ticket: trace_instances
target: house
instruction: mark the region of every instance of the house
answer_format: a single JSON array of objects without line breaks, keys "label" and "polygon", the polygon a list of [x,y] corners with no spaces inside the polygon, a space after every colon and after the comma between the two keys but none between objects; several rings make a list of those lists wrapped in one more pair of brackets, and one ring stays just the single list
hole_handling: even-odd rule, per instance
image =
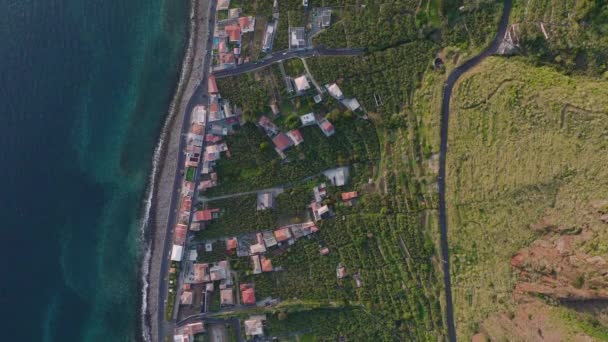
[{"label": "house", "polygon": [[211,209],[201,210],[195,212],[193,221],[200,222],[200,221],[207,222],[205,221],[210,221],[219,217],[219,210],[220,209],[216,208],[215,209]]},{"label": "house", "polygon": [[238,238],[234,237],[226,240],[226,246],[227,252],[232,253],[237,249],[238,245],[237,239]]},{"label": "house", "polygon": [[358,197],[358,193],[355,191],[351,191],[353,192],[345,192],[341,194],[341,198],[343,202],[349,204],[347,205],[351,205],[353,204],[353,200],[357,198]]},{"label": "house", "polygon": [[228,272],[226,268],[225,268],[220,265],[214,265],[216,266],[211,267],[209,271],[209,277],[210,281],[214,281],[223,280],[227,278],[227,274]]},{"label": "house", "polygon": [[195,283],[202,283],[211,281],[211,279],[209,273],[209,265],[205,263],[194,263],[193,265],[194,273],[193,271],[194,275],[192,282]]},{"label": "house", "polygon": [[218,53],[222,54],[224,53],[228,53],[228,48],[225,40],[223,40],[218,43]]},{"label": "house", "polygon": [[316,123],[316,119],[314,113],[310,113],[300,116],[300,119],[303,126],[311,125]]},{"label": "house", "polygon": [[262,272],[259,255],[252,255],[251,258],[252,263],[253,267],[253,274],[258,274],[262,273]]},{"label": "house", "polygon": [[182,198],[180,210],[182,211],[189,212],[191,209],[192,200],[190,196],[185,196]]},{"label": "house", "polygon": [[235,19],[239,17],[242,11],[242,9],[240,8],[232,8],[228,10],[230,11],[229,12],[228,17],[231,19]]},{"label": "house", "polygon": [[253,305],[256,303],[254,285],[249,283],[250,284],[241,284],[240,287],[241,292],[242,304],[247,305]]},{"label": "house", "polygon": [[215,76],[214,75],[210,75],[208,78],[208,93],[211,94],[216,94],[218,93],[218,89]]},{"label": "house", "polygon": [[204,125],[201,123],[197,122],[193,122],[190,127],[190,133],[192,133],[196,135],[200,135],[204,134]]},{"label": "house", "polygon": [[260,258],[261,268],[263,272],[272,272],[273,270],[272,261],[264,256],[260,256]]},{"label": "house", "polygon": [[256,239],[257,243],[256,244],[252,244],[249,246],[249,250],[250,254],[258,254],[266,252],[266,248],[264,243],[263,234],[261,233],[256,233]]},{"label": "house", "polygon": [[235,58],[234,54],[230,53],[220,53],[219,56],[219,64],[221,64],[225,67],[234,66],[235,64]]},{"label": "house", "polygon": [[174,244],[183,246],[186,240],[187,234],[187,225],[183,224],[177,224],[175,229],[174,236],[174,241],[173,239]]},{"label": "house", "polygon": [[233,115],[232,107],[231,107],[229,102],[228,100],[224,100],[223,102],[223,106],[222,106],[224,113],[224,117],[232,117]]},{"label": "house", "polygon": [[183,246],[174,244],[172,248],[171,259],[173,261],[180,262],[182,258],[183,254]]},{"label": "house", "polygon": [[232,288],[226,288],[220,290],[220,305],[223,306],[230,306],[234,305],[234,297],[233,293]]},{"label": "house", "polygon": [[319,94],[318,94],[314,96],[313,99],[315,103],[316,104],[320,103],[322,100],[322,96]]},{"label": "house", "polygon": [[352,276],[355,281],[357,289],[358,288],[362,287],[363,285],[361,278],[359,273],[358,273]]},{"label": "house", "polygon": [[262,50],[263,52],[267,52],[271,51],[274,35],[275,27],[274,23],[269,23],[266,28],[265,34],[264,34]]},{"label": "house", "polygon": [[270,105],[271,110],[274,116],[281,114],[280,113],[279,107],[276,102],[276,101],[273,101]]},{"label": "house", "polygon": [[261,315],[259,316],[252,316],[248,319],[244,321],[245,331],[246,336],[264,336],[263,325],[263,321],[267,319],[265,315]]},{"label": "house", "polygon": [[322,205],[322,206],[318,203],[313,201],[310,206],[315,221],[320,221],[320,220],[328,218],[331,214],[327,205]]},{"label": "house", "polygon": [[322,119],[319,123],[318,121],[318,125],[326,136],[328,137],[334,134],[335,132],[334,126],[326,119]]},{"label": "house", "polygon": [[272,208],[274,203],[273,202],[273,196],[272,192],[267,192],[263,193],[258,193],[257,198],[257,210],[264,210]]},{"label": "house", "polygon": [[228,10],[230,6],[230,0],[218,0],[216,9],[219,11],[220,10]]},{"label": "house", "polygon": [[180,300],[180,304],[183,305],[192,305],[193,301],[193,292],[191,291],[184,291],[181,293]]},{"label": "house", "polygon": [[319,251],[321,255],[328,255],[330,252],[329,248],[325,247],[321,247]]},{"label": "house", "polygon": [[241,27],[235,24],[231,25],[228,25],[224,27],[224,29],[228,37],[230,43],[240,43],[241,41]]},{"label": "house", "polygon": [[276,239],[277,242],[283,242],[289,240],[292,236],[291,231],[290,233],[289,227],[282,227],[284,228],[280,228],[274,231],[274,235]]},{"label": "house", "polygon": [[204,322],[194,322],[196,323],[192,323],[188,324],[182,328],[182,333],[189,335],[194,335],[199,334],[205,332]]},{"label": "house", "polygon": [[321,202],[327,195],[326,185],[325,183],[321,183],[319,186],[315,186],[313,189],[313,191],[316,203],[317,202]]},{"label": "house", "polygon": [[274,246],[277,245],[277,241],[272,231],[265,231],[261,234],[263,234],[263,238],[266,248],[269,248]]},{"label": "house", "polygon": [[304,140],[302,135],[298,129],[293,129],[287,133],[287,135],[292,141],[295,146],[297,146],[304,141]]},{"label": "house", "polygon": [[296,90],[297,93],[301,93],[309,89],[310,89],[310,85],[307,79],[306,75],[302,75],[294,79],[295,86]]},{"label": "house", "polygon": [[275,146],[275,149],[282,152],[293,145],[293,141],[284,133],[280,132],[282,133],[277,134],[272,140]]},{"label": "house", "polygon": [[196,261],[198,257],[198,253],[196,249],[191,249],[190,251],[188,260],[191,261]]},{"label": "house", "polygon": [[336,271],[337,278],[340,279],[344,278],[348,275],[344,266],[340,263],[337,268]]},{"label": "house", "polygon": [[337,100],[341,100],[345,97],[344,96],[342,92],[336,83],[333,83],[333,84],[325,86],[331,96]]},{"label": "house", "polygon": [[289,48],[292,49],[298,49],[306,47],[305,27],[289,27]]},{"label": "house", "polygon": [[348,98],[350,99],[346,99],[342,100],[342,103],[349,109],[354,112],[355,111],[360,108],[360,105],[358,101],[354,98]]},{"label": "house", "polygon": [[243,16],[238,18],[239,25],[242,33],[254,32],[255,26],[255,17],[251,16]]},{"label": "house", "polygon": [[331,23],[331,18],[332,10],[328,8],[324,8],[321,15],[321,26],[324,28],[329,27]]},{"label": "house", "polygon": [[204,125],[206,122],[206,115],[207,111],[205,106],[200,106],[200,105],[194,107],[192,115],[192,122],[196,123],[200,123]]},{"label": "house", "polygon": [[263,128],[266,131],[267,135],[272,136],[278,133],[278,127],[266,116],[262,116],[259,120],[258,122],[259,126]]}]

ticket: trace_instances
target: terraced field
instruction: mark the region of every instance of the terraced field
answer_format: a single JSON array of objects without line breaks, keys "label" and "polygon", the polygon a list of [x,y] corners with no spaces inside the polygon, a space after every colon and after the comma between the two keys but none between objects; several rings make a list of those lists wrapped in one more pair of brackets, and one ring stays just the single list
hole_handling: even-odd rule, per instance
[{"label": "terraced field", "polygon": [[485,318],[498,311],[512,316],[515,305],[513,292],[517,279],[509,261],[519,250],[531,244],[541,233],[529,227],[549,215],[561,227],[582,227],[589,230],[593,238],[577,247],[589,254],[606,257],[608,253],[608,232],[596,222],[583,224],[583,214],[593,202],[608,199],[608,86],[608,82],[587,78],[566,76],[549,67],[534,67],[519,58],[502,59],[493,57],[485,61],[460,81],[454,92],[451,112],[447,178],[449,231],[452,265],[455,317],[460,339],[468,339],[481,328]]}]

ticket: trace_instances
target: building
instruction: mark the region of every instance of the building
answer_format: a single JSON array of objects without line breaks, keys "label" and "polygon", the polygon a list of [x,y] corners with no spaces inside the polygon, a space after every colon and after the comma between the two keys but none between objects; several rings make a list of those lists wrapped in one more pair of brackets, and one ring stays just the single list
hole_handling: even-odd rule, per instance
[{"label": "building", "polygon": [[182,291],[180,298],[180,304],[183,305],[192,305],[193,301],[193,292],[191,291]]},{"label": "building", "polygon": [[219,11],[220,10],[228,10],[230,6],[230,0],[218,0],[216,9]]},{"label": "building", "polygon": [[342,100],[342,103],[349,109],[354,112],[355,111],[360,108],[360,105],[358,101],[354,98],[348,98],[350,99],[346,99]]},{"label": "building", "polygon": [[179,262],[182,260],[183,252],[183,246],[174,244],[172,248],[171,259],[173,261]]},{"label": "building", "polygon": [[337,278],[340,279],[344,278],[348,275],[344,266],[340,263],[337,268],[336,271]]},{"label": "building", "polygon": [[216,209],[209,209],[196,211],[194,215],[193,221],[200,222],[200,221],[207,222],[205,221],[210,221],[219,217],[219,209],[215,208]]},{"label": "building", "polygon": [[256,302],[255,294],[254,285],[249,283],[250,284],[242,284],[240,285],[242,304],[245,305],[254,305]]},{"label": "building", "polygon": [[225,288],[220,290],[220,306],[230,306],[234,305],[234,297],[233,293],[232,288]]},{"label": "building", "polygon": [[260,256],[260,258],[261,268],[263,272],[272,272],[273,270],[272,261],[264,256]]},{"label": "building", "polygon": [[258,193],[257,198],[257,210],[264,210],[272,208],[274,203],[273,202],[273,196],[272,192],[267,192],[263,193]]},{"label": "building", "polygon": [[224,262],[219,262],[218,264],[214,266],[209,269],[209,277],[210,281],[217,281],[226,279],[228,275],[228,272],[227,265],[224,264]]},{"label": "building", "polygon": [[316,123],[316,119],[314,113],[310,113],[300,116],[300,119],[303,126],[311,125]]},{"label": "building", "polygon": [[194,263],[193,266],[193,271],[194,275],[192,281],[192,283],[202,283],[211,281],[209,273],[209,265],[205,263]]},{"label": "building", "polygon": [[259,120],[258,122],[259,126],[263,128],[267,134],[267,135],[272,136],[278,133],[278,127],[266,116],[262,116]]},{"label": "building", "polygon": [[292,141],[295,146],[297,146],[304,141],[303,137],[299,130],[297,129],[295,129],[288,132],[287,135]]},{"label": "building", "polygon": [[313,99],[315,103],[316,104],[320,103],[322,100],[322,96],[319,94],[318,94],[314,96]]},{"label": "building", "polygon": [[245,331],[246,336],[264,336],[263,325],[263,321],[267,319],[265,315],[260,315],[258,316],[252,316],[248,319],[244,321]]},{"label": "building", "polygon": [[326,119],[324,119],[319,122],[318,121],[318,125],[326,136],[328,137],[334,134],[335,132],[335,130],[333,124]]},{"label": "building", "polygon": [[263,42],[262,51],[268,53],[266,52],[271,52],[273,43],[275,27],[274,23],[269,23],[266,28],[265,34],[263,40]]},{"label": "building", "polygon": [[297,93],[301,93],[309,89],[310,89],[310,85],[305,74],[301,76],[294,79],[294,80],[296,91]]},{"label": "building", "polygon": [[230,10],[229,8],[228,18],[233,19],[239,18],[240,14],[241,14],[242,10],[241,8],[231,8]]},{"label": "building", "polygon": [[268,248],[272,247],[276,245],[277,245],[277,241],[272,231],[265,231],[261,234],[263,234],[263,238],[265,246]]},{"label": "building", "polygon": [[293,141],[284,133],[280,132],[282,133],[277,134],[272,140],[274,145],[275,145],[275,149],[282,152],[293,145]]},{"label": "building", "polygon": [[193,110],[192,117],[192,122],[196,123],[200,123],[204,125],[206,122],[206,117],[207,111],[205,106],[195,106]]},{"label": "building", "polygon": [[292,236],[290,231],[288,227],[282,227],[284,228],[280,228],[274,231],[274,235],[276,239],[277,242],[283,242],[289,240]]},{"label": "building", "polygon": [[351,191],[353,192],[345,192],[341,194],[341,198],[343,202],[349,204],[347,205],[351,205],[353,204],[353,200],[357,198],[358,197],[358,193],[355,191]]},{"label": "building", "polygon": [[315,221],[320,221],[320,220],[328,218],[331,214],[327,205],[321,205],[318,203],[313,201],[310,206]]},{"label": "building", "polygon": [[232,253],[238,248],[238,242],[236,237],[234,237],[226,240],[226,246],[227,252]]},{"label": "building", "polygon": [[215,76],[214,75],[210,75],[208,78],[208,93],[211,94],[216,94],[218,93],[218,89]]},{"label": "building", "polygon": [[253,255],[251,256],[251,260],[253,267],[253,274],[258,274],[262,273],[262,267],[261,269],[260,259],[259,255]]},{"label": "building", "polygon": [[329,248],[325,247],[321,247],[319,251],[321,255],[328,255],[330,252]]},{"label": "building", "polygon": [[292,49],[298,49],[305,48],[306,46],[305,28],[303,27],[289,27],[289,48]]},{"label": "building", "polygon": [[173,241],[175,245],[184,245],[186,240],[187,234],[187,225],[183,224],[177,224],[175,229],[174,236],[174,241]]},{"label": "building", "polygon": [[255,17],[251,16],[248,17],[244,16],[238,18],[239,25],[242,33],[254,32],[255,26]]},{"label": "building", "polygon": [[276,116],[280,114],[279,106],[277,105],[276,101],[273,101],[270,105],[271,110],[273,114],[274,115]]},{"label": "building", "polygon": [[330,26],[331,22],[331,18],[332,10],[328,8],[324,8],[321,14],[321,27],[325,28]]},{"label": "building", "polygon": [[329,93],[332,97],[338,100],[342,100],[344,97],[344,96],[341,90],[336,83],[332,83],[331,85],[327,85],[325,86]]},{"label": "building", "polygon": [[240,44],[241,40],[241,27],[235,24],[231,25],[228,25],[224,27],[225,32],[228,37],[229,41],[229,42],[234,43]]}]

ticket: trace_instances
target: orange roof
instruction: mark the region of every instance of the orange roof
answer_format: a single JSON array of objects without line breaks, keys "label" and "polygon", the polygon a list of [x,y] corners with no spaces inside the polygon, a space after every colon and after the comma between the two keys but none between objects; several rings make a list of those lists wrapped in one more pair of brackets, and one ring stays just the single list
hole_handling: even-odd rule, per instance
[{"label": "orange roof", "polygon": [[289,230],[289,228],[285,227],[286,228],[281,228],[274,231],[274,234],[277,241],[280,242],[288,240],[290,237],[291,239],[291,234]]},{"label": "orange roof", "polygon": [[333,131],[334,130],[334,126],[330,122],[326,120],[321,125],[321,127],[324,131],[329,132]]},{"label": "orange roof", "polygon": [[174,243],[179,245],[183,245],[185,242],[187,234],[187,226],[183,224],[177,224],[174,234]]},{"label": "orange roof", "polygon": [[204,263],[199,264],[195,263],[194,265],[193,263],[194,269],[194,282],[199,283],[204,282],[206,279],[208,264]]},{"label": "orange roof", "polygon": [[238,21],[241,28],[245,28],[249,26],[249,22],[248,17],[244,17],[246,16],[238,18]]},{"label": "orange roof", "polygon": [[222,64],[231,64],[235,63],[235,58],[233,54],[231,53],[220,53],[219,57],[221,65]]},{"label": "orange roof", "polygon": [[201,135],[204,133],[204,125],[203,125],[199,123],[194,123],[191,125],[191,129],[190,132],[194,134]]},{"label": "orange roof", "polygon": [[208,91],[210,94],[217,93],[218,93],[218,89],[215,76],[214,75],[210,75],[208,79]]},{"label": "orange roof", "polygon": [[237,25],[229,25],[225,27],[225,31],[229,36],[229,40],[232,42],[236,42],[241,40],[241,28]]},{"label": "orange roof", "polygon": [[273,271],[273,268],[271,260],[263,256],[261,256],[260,259],[260,261],[263,273],[264,272],[269,272]]},{"label": "orange roof", "polygon": [[219,209],[215,208],[217,209],[210,209],[197,211],[194,216],[194,221],[209,221],[213,219],[213,214],[219,212]]},{"label": "orange roof", "polygon": [[182,200],[181,206],[181,210],[184,211],[190,211],[191,209],[192,200],[191,199],[189,196],[185,196]]},{"label": "orange roof", "polygon": [[218,103],[215,102],[210,105],[210,111],[213,112],[217,112],[219,109]]},{"label": "orange roof", "polygon": [[283,151],[292,145],[292,141],[287,137],[287,135],[281,132],[275,137],[272,140],[277,149],[281,151]]},{"label": "orange roof", "polygon": [[255,291],[252,284],[242,284],[240,286],[242,301],[243,304],[251,305],[256,303],[255,295]]},{"label": "orange roof", "polygon": [[237,248],[237,239],[235,238],[231,238],[226,241],[227,249],[228,250],[233,250]]},{"label": "orange roof", "polygon": [[353,192],[346,192],[341,194],[341,197],[343,201],[347,201],[358,197],[358,193],[355,191],[351,191]]}]

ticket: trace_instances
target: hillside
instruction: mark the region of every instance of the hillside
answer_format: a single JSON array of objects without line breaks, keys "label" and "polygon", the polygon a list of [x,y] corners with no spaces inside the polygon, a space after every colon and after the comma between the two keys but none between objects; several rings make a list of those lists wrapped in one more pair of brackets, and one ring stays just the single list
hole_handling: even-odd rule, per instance
[{"label": "hillside", "polygon": [[566,76],[548,67],[533,67],[520,58],[489,58],[467,75],[457,84],[452,101],[447,176],[453,292],[456,324],[460,339],[465,340],[479,332],[492,339],[529,340],[544,338],[568,340],[583,336],[608,339],[606,307],[608,288],[605,266],[608,255],[608,153],[608,82],[586,78]]}]

